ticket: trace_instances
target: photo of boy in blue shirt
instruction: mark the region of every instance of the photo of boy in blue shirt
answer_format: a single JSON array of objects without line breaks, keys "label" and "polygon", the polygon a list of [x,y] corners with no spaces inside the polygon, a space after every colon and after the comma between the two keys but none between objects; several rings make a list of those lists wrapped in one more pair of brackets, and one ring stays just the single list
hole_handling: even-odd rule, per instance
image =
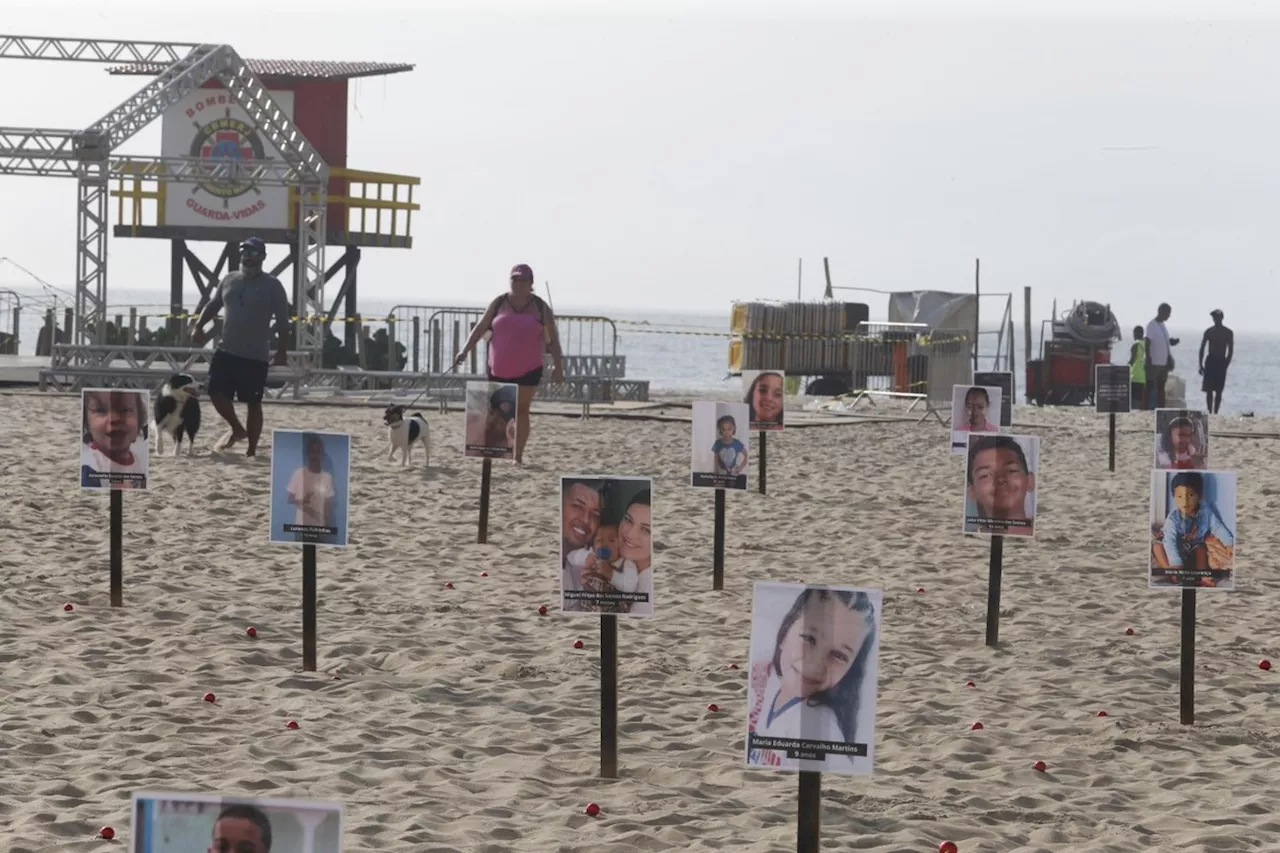
[{"label": "photo of boy in blue shirt", "polygon": [[1236,485],[1234,472],[1158,471],[1153,472],[1152,515],[1152,538],[1149,586],[1233,588],[1234,583],[1234,526]]}]

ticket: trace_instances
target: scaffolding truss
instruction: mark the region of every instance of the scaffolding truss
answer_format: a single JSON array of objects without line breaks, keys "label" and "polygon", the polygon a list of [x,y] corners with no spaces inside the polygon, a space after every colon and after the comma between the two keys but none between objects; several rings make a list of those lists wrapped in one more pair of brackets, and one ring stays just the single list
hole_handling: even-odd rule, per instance
[{"label": "scaffolding truss", "polygon": [[[300,270],[294,296],[295,350],[319,354],[323,347],[324,263],[328,166],[245,62],[231,46],[0,35],[0,58],[121,63],[168,63],[164,70],[132,96],[82,131],[0,127],[0,175],[75,177],[79,181],[78,203],[75,342],[82,346],[105,344],[107,285],[108,181],[115,177],[145,175],[164,182],[231,183],[250,180],[260,184],[295,187],[298,199],[297,254]],[[111,153],[191,92],[217,79],[282,158],[249,164],[193,158],[121,156]]]}]

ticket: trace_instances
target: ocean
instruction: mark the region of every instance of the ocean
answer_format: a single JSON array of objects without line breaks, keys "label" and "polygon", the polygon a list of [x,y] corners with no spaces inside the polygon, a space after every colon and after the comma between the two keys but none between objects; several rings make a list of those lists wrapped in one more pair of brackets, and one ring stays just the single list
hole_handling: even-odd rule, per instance
[{"label": "ocean", "polygon": [[[739,380],[728,378],[730,307],[720,315],[675,312],[653,313],[622,310],[582,312],[608,315],[618,326],[617,352],[627,357],[627,377],[649,380],[651,391],[688,394],[723,392]],[[1228,375],[1222,412],[1280,415],[1280,398],[1274,377],[1280,374],[1280,340],[1273,334],[1237,334],[1237,354]],[[1175,351],[1176,373],[1186,383],[1188,407],[1202,406],[1196,355],[1203,330],[1171,329],[1171,335],[1183,339]],[[167,294],[162,291],[120,289],[114,293],[107,315],[127,314],[130,306],[138,307],[139,313],[162,314],[167,310]],[[24,305],[21,317],[21,354],[33,354],[43,311],[52,304],[46,294],[20,290]],[[360,310],[367,316],[387,315],[395,305],[405,301],[364,300]],[[979,367],[990,370],[995,354],[995,334],[982,335]],[[1024,375],[1022,328],[1014,326],[1015,365],[1020,376]],[[1127,363],[1129,340],[1113,346],[1113,362]],[[71,306],[68,297],[58,293],[57,310]],[[1039,327],[1033,330],[1033,358],[1039,349]]]}]

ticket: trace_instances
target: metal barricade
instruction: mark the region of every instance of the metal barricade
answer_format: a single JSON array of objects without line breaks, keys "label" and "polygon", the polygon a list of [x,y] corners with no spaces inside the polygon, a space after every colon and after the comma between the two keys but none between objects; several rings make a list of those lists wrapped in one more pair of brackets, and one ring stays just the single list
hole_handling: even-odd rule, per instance
[{"label": "metal barricade", "polygon": [[931,416],[943,421],[938,411],[949,412],[952,385],[970,382],[972,375],[972,342],[970,333],[964,330],[931,329],[921,324],[872,322],[860,323],[848,344],[848,362],[853,382],[853,399],[850,409],[865,399],[874,406],[876,396],[912,401],[906,411],[911,412],[923,403],[925,408],[921,421]]},{"label": "metal barricade", "polygon": [[9,355],[18,355],[21,335],[21,298],[19,294],[13,291],[5,289],[0,291],[0,354]]}]

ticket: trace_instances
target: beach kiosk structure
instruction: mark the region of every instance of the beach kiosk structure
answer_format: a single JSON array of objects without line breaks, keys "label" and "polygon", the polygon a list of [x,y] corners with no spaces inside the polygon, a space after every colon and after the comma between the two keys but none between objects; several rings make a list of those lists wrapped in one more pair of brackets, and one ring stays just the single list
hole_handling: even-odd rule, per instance
[{"label": "beach kiosk structure", "polygon": [[[410,248],[415,177],[354,170],[347,167],[347,84],[353,78],[411,71],[411,64],[246,60],[230,45],[0,35],[0,58],[101,63],[113,73],[146,78],[137,92],[85,128],[59,129],[0,127],[0,175],[63,177],[78,182],[74,329],[69,341],[53,345],[50,367],[40,375],[41,384],[73,391],[88,384],[154,385],[157,368],[203,373],[204,351],[178,346],[139,348],[134,341],[107,342],[107,247],[111,200],[116,200],[116,237],[161,239],[171,242],[169,323],[178,331],[189,314],[182,300],[183,280],[189,270],[200,294],[195,310],[204,307],[221,273],[235,267],[234,244],[250,234],[289,248],[276,273],[292,267],[294,330],[289,369],[295,380],[320,363],[326,328],[341,302],[354,315],[360,252],[366,248]],[[162,122],[162,151],[156,156],[122,155],[119,148],[155,119]],[[221,257],[211,266],[199,259],[191,243],[218,242]],[[345,277],[333,305],[325,303],[324,285],[341,272]],[[326,267],[326,247],[340,247],[339,261]]]}]

